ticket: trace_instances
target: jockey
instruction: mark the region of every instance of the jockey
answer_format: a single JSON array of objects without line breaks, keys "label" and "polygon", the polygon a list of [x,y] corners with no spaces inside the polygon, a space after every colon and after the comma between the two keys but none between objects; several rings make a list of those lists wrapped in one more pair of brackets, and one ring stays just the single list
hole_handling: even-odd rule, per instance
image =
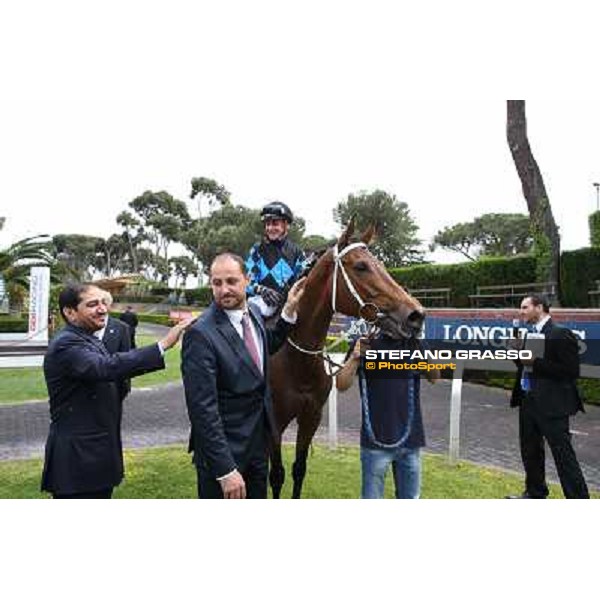
[{"label": "jockey", "polygon": [[277,201],[266,204],[261,211],[261,219],[264,224],[264,239],[253,245],[246,260],[246,266],[250,282],[247,288],[248,300],[258,307],[264,317],[271,317],[284,304],[289,288],[300,277],[305,265],[305,256],[301,248],[288,238],[289,227],[293,221],[293,214],[287,205]]}]

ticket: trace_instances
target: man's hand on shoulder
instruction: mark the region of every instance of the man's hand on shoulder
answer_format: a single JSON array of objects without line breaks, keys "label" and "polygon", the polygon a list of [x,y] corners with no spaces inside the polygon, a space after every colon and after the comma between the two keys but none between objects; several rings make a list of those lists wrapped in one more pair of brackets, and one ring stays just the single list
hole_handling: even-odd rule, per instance
[{"label": "man's hand on shoulder", "polygon": [[191,318],[180,322],[171,328],[164,338],[159,341],[159,346],[165,351],[174,346],[180,338],[181,336],[189,327],[195,323],[196,318]]},{"label": "man's hand on shoulder", "polygon": [[290,288],[285,306],[284,305],[283,312],[291,318],[293,318],[296,312],[301,298],[304,293],[304,289],[306,284],[307,278],[303,277],[294,283],[294,285]]}]

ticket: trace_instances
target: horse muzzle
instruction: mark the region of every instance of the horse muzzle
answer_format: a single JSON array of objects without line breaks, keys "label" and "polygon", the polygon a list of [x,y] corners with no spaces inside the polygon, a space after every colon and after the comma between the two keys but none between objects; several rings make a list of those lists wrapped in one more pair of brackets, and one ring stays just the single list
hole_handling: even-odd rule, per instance
[{"label": "horse muzzle", "polygon": [[396,339],[417,337],[420,333],[422,329],[425,317],[425,313],[420,310],[413,310],[408,315],[404,314],[400,311],[395,311],[388,313],[378,313],[378,324],[383,334]]}]

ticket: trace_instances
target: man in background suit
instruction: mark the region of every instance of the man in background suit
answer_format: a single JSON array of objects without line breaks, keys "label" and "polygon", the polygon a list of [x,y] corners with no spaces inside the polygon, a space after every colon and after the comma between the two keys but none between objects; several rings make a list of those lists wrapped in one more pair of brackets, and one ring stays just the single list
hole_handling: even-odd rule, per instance
[{"label": "man in background suit", "polygon": [[182,372],[189,417],[191,422],[190,451],[194,452],[194,462],[196,466],[199,498],[267,498],[268,440],[275,429],[268,377],[268,356],[282,345],[296,317],[295,313],[306,280],[300,280],[291,288],[280,318],[273,330],[266,329],[259,311],[249,306],[246,300],[246,290],[249,280],[242,257],[227,253],[216,257],[211,266],[210,280],[214,301],[183,338]]},{"label": "man in background suit", "polygon": [[[131,331],[129,325],[122,321],[111,316],[110,312],[113,302],[113,298],[110,292],[105,291],[105,301],[108,312],[105,326],[93,334],[103,342],[103,343],[111,355],[119,352],[127,352],[136,346],[131,346]],[[118,383],[119,393],[121,401],[131,392],[131,383],[129,379],[124,379]]]},{"label": "man in background suit", "polygon": [[137,327],[139,322],[138,316],[136,314],[133,310],[132,306],[128,305],[123,313],[119,316],[119,320],[128,325],[130,333],[130,344],[131,348],[136,348],[135,336]]},{"label": "man in background suit", "polygon": [[76,284],[65,287],[59,295],[59,309],[67,324],[50,342],[44,361],[44,374],[49,396],[51,422],[47,439],[41,489],[53,494],[54,498],[111,498],[114,487],[123,479],[123,459],[120,441],[120,423],[121,401],[117,383],[128,378],[164,368],[163,354],[176,343],[189,322],[176,325],[157,343],[137,350],[111,355],[94,333],[104,327],[108,313],[104,291],[91,284]]},{"label": "man in background suit", "polygon": [[[111,293],[106,290],[105,295],[106,308],[108,312],[105,326],[93,334],[100,339],[108,351],[112,355],[121,352],[127,352],[132,350],[130,329],[127,324],[111,316],[110,312],[113,302],[113,298]],[[116,382],[119,395],[120,402],[118,418],[118,428],[119,444],[122,454],[122,430],[123,402],[126,397],[131,391],[131,380],[127,377]]]},{"label": "man in background suit", "polygon": [[569,427],[569,417],[584,409],[576,385],[576,380],[579,376],[579,359],[577,339],[571,331],[555,324],[550,317],[548,300],[536,294],[530,294],[521,301],[520,312],[522,319],[535,327],[536,331],[544,335],[545,341],[543,357],[517,361],[518,371],[511,399],[511,406],[519,406],[519,433],[521,453],[526,475],[525,490],[521,495],[508,498],[547,498],[549,491],[546,482],[544,440],[548,443],[553,456],[565,498],[589,498],[588,489],[571,442]]}]

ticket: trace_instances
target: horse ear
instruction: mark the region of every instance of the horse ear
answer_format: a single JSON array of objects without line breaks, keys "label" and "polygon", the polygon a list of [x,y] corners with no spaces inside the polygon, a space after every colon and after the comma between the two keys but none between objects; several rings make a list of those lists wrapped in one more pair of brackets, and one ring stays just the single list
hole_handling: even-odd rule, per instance
[{"label": "horse ear", "polygon": [[371,244],[374,240],[375,239],[377,230],[375,225],[374,224],[370,224],[366,231],[362,234],[361,241],[367,245]]},{"label": "horse ear", "polygon": [[352,216],[346,228],[340,237],[338,241],[338,248],[341,249],[347,246],[354,232],[355,226],[355,215]]}]

